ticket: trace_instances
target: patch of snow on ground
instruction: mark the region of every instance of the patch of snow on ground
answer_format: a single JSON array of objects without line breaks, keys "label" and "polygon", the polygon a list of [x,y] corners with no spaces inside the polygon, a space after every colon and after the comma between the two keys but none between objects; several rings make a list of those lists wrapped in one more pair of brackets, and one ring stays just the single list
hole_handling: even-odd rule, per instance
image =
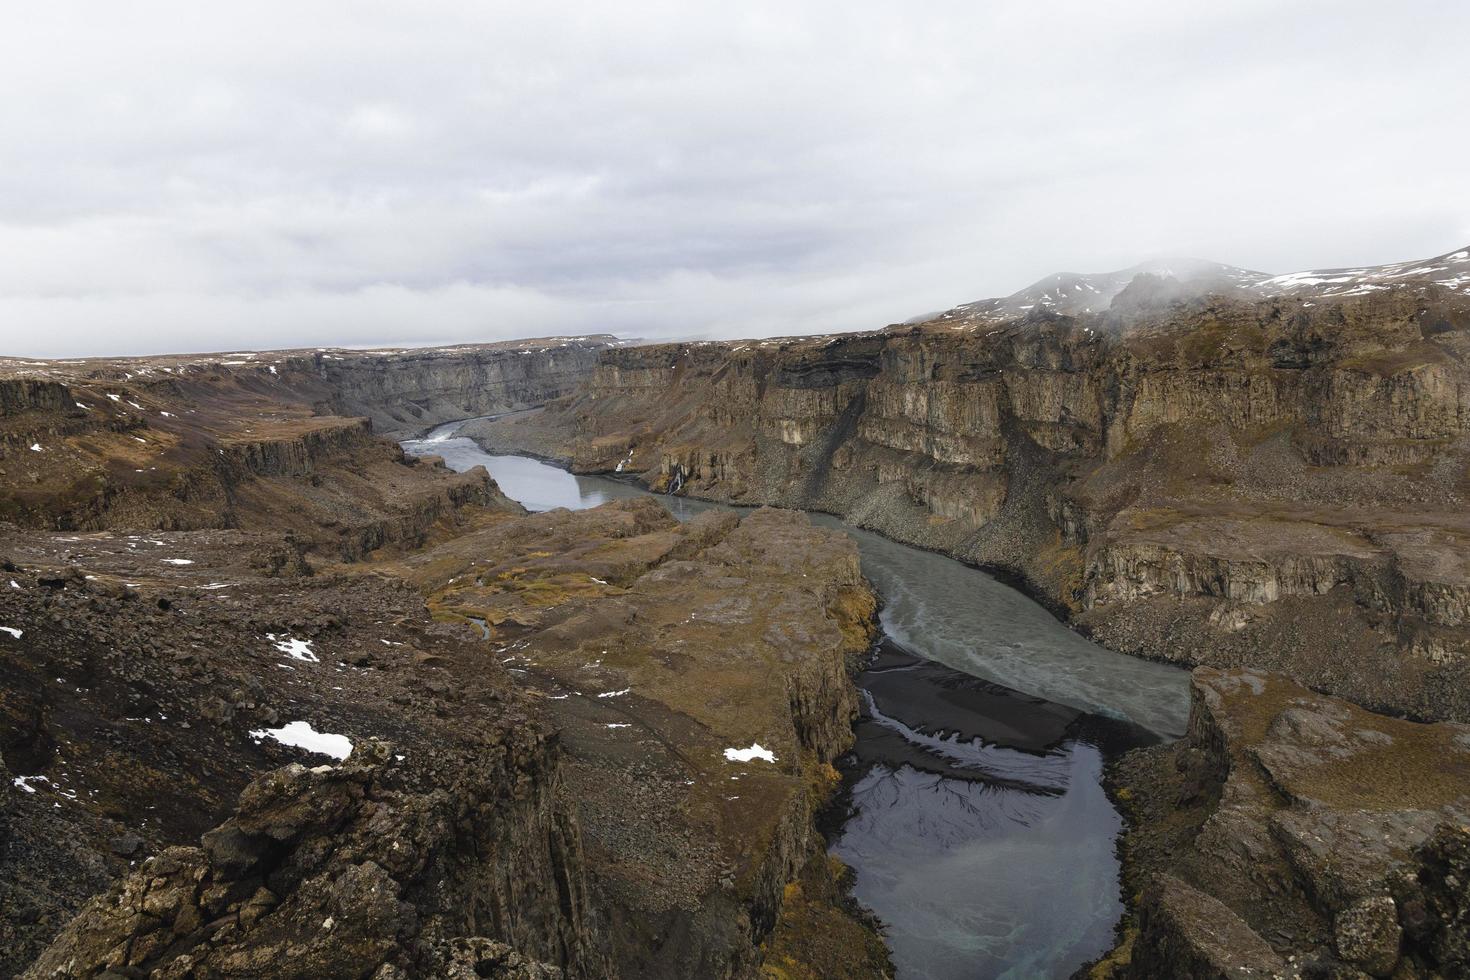
[{"label": "patch of snow on ground", "polygon": [[728,748],[724,750],[724,757],[727,761],[748,762],[757,759],[772,763],[776,762],[776,757],[772,751],[764,748],[757,743],[753,743],[748,749]]},{"label": "patch of snow on ground", "polygon": [[340,761],[345,759],[351,754],[352,744],[347,737],[339,734],[316,732],[307,721],[294,721],[280,728],[254,730],[249,733],[252,738],[258,741],[268,737],[288,746],[298,747],[310,752],[327,755]]},{"label": "patch of snow on ground", "polygon": [[629,688],[609,692],[599,693],[596,697],[603,698],[607,698],[620,696],[629,693],[631,689]]},{"label": "patch of snow on ground", "polygon": [[181,566],[186,565],[193,565],[193,560],[177,558],[166,558],[161,560],[165,563]]},{"label": "patch of snow on ground", "polygon": [[36,775],[34,776],[18,776],[13,779],[13,785],[19,788],[30,795],[36,792],[35,788],[29,785],[29,781],[51,782],[45,775]]},{"label": "patch of snow on ground", "polygon": [[0,632],[4,632],[9,634],[14,638],[18,639],[23,635],[23,631],[13,627],[0,627]]},{"label": "patch of snow on ground", "polygon": [[267,639],[273,642],[274,647],[279,651],[299,661],[315,663],[320,662],[319,658],[311,649],[311,641],[300,640],[287,637],[278,639],[277,634],[267,634]]}]

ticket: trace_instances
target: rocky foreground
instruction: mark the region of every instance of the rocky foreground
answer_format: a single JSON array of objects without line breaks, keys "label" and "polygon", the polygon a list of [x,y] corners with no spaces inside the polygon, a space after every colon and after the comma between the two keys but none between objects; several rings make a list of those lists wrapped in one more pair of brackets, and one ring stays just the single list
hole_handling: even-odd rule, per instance
[{"label": "rocky foreground", "polygon": [[281,578],[256,559],[282,546],[272,535],[234,531],[66,534],[8,531],[0,539],[8,559],[0,599],[0,710],[5,720],[1,972],[40,976],[147,975],[170,976],[748,976],[781,913],[786,887],[822,849],[811,818],[835,782],[829,762],[850,743],[855,694],[848,673],[868,648],[872,602],[851,543],[790,513],[764,512],[679,526],[655,500],[638,500],[578,514],[498,515],[438,548]]}]

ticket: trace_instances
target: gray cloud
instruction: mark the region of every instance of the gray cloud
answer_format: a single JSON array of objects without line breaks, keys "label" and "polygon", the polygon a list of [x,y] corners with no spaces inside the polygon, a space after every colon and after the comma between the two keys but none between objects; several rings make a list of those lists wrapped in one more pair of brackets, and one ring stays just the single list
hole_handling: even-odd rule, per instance
[{"label": "gray cloud", "polygon": [[87,4],[72,0],[5,13],[0,53],[0,353],[38,355],[479,340],[559,331],[728,336],[867,328],[983,296],[1007,293],[1053,270],[1109,270],[1158,254],[1192,254],[1268,271],[1413,258],[1470,243],[1470,135],[1461,121],[1470,100],[1460,47],[1470,32],[1470,8],[1454,2],[1005,3],[587,3],[516,5],[430,0],[421,3]]}]

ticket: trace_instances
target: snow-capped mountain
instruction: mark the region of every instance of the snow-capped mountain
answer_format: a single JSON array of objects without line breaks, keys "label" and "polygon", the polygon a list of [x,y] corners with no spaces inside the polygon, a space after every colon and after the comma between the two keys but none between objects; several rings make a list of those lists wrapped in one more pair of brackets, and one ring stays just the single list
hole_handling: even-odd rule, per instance
[{"label": "snow-capped mountain", "polygon": [[1470,295],[1470,247],[1427,260],[1372,266],[1298,272],[1265,279],[1253,288],[1263,295],[1308,295],[1326,297],[1363,295],[1370,292],[1386,290],[1399,285],[1420,285],[1431,283]]},{"label": "snow-capped mountain", "polygon": [[1470,295],[1470,247],[1429,259],[1376,266],[1304,271],[1277,276],[1213,262],[1188,258],[1149,261],[1123,270],[1092,274],[1055,273],[1009,296],[967,303],[932,318],[937,319],[989,319],[1021,315],[1040,308],[1066,314],[1102,312],[1141,274],[1155,277],[1171,286],[1173,295],[1217,293],[1325,298],[1359,296],[1400,286],[1436,285]]},{"label": "snow-capped mountain", "polygon": [[1072,314],[1107,310],[1115,296],[1139,275],[1144,274],[1173,279],[1204,293],[1247,289],[1270,278],[1268,274],[1198,259],[1176,258],[1149,261],[1119,271],[1085,274],[1063,272],[1051,275],[1007,297],[979,301],[958,307],[952,312],[973,315],[1020,315],[1037,308]]}]

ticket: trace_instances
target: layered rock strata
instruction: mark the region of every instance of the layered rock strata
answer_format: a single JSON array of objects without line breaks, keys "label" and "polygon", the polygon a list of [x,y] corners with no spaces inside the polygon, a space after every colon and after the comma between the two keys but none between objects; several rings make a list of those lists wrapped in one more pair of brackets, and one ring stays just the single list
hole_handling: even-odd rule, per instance
[{"label": "layered rock strata", "polygon": [[251,354],[38,364],[0,361],[0,517],[28,526],[83,530],[105,529],[289,528],[304,543],[333,557],[356,559],[383,546],[417,547],[445,523],[456,524],[466,506],[513,508],[479,472],[461,475],[417,462],[373,430],[373,423],[420,428],[452,417],[517,409],[561,394],[588,369],[601,341],[577,339],[433,351]]},{"label": "layered rock strata", "polygon": [[1206,299],[1076,316],[1041,312],[994,322],[933,321],[874,334],[719,344],[664,345],[608,350],[578,394],[534,413],[465,427],[483,445],[563,458],[577,471],[630,473],[655,488],[741,503],[768,503],[828,511],[901,540],[1010,572],[1106,645],[1129,652],[1190,663],[1258,664],[1370,704],[1433,718],[1470,718],[1470,523],[1470,306],[1460,294],[1426,286],[1335,299]]}]

